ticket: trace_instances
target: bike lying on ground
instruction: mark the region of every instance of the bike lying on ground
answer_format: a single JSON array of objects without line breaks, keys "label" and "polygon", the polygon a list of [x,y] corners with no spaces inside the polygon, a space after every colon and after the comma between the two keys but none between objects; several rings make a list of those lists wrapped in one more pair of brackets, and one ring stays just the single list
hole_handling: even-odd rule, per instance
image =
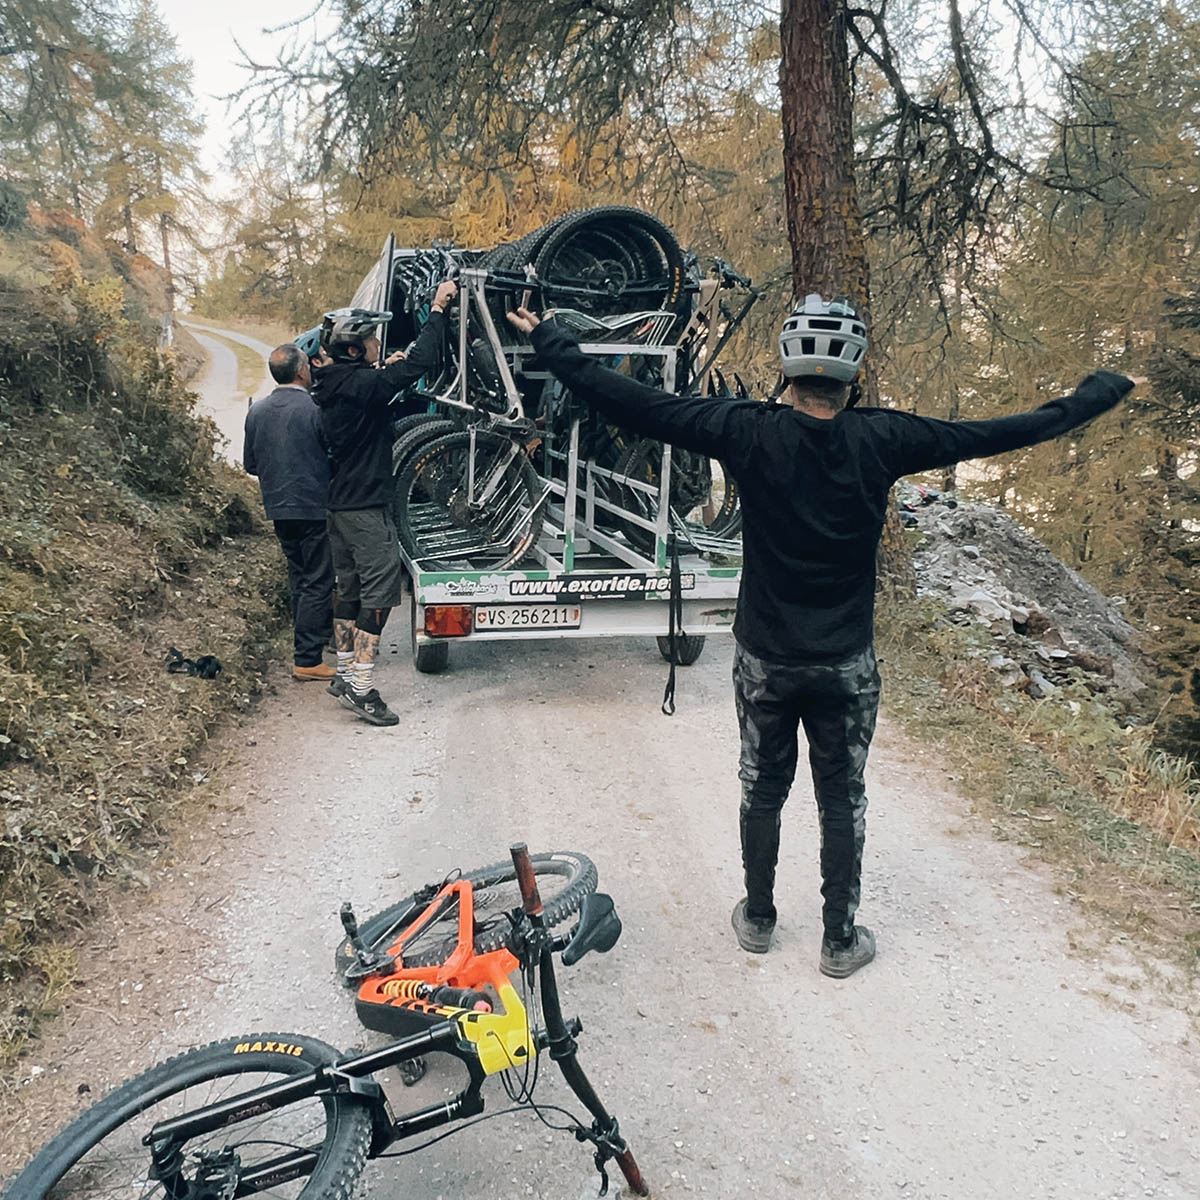
[{"label": "bike lying on ground", "polygon": [[[382,1157],[396,1143],[483,1112],[482,1085],[489,1075],[499,1074],[514,1108],[567,1117],[559,1128],[592,1145],[605,1194],[608,1161],[615,1161],[635,1195],[649,1195],[631,1151],[577,1061],[575,1038],[582,1024],[562,1014],[553,961],[556,952],[568,966],[592,950],[606,952],[622,932],[610,897],[597,893],[595,869],[582,854],[533,855],[522,844],[512,847],[512,862],[433,884],[359,926],[347,906],[342,909],[346,938],[337,955],[345,981],[358,984],[357,1009],[366,1026],[401,1037],[382,1049],[349,1056],[304,1035],[272,1033],[229,1038],[169,1060],[122,1086],[58,1134],[8,1187],[7,1200],[161,1197],[165,1200],[227,1200],[248,1196],[347,1200],[368,1159]],[[392,1066],[403,1067],[437,1050],[465,1063],[469,1083],[454,1099],[395,1117],[374,1074]],[[592,1119],[589,1123],[533,1098],[541,1053],[546,1051]],[[577,911],[580,917],[569,933],[553,931]],[[543,903],[538,880],[556,891]],[[506,908],[510,891],[520,904]]]}]

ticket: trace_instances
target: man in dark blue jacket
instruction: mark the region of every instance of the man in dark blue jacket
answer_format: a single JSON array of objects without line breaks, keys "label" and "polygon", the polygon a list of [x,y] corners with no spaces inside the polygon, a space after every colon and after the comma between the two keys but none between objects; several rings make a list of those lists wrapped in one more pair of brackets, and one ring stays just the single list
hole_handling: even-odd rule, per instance
[{"label": "man in dark blue jacket", "polygon": [[336,672],[322,662],[322,651],[331,634],[333,571],[326,526],[329,479],[328,459],[320,434],[320,414],[309,393],[310,371],[309,357],[295,344],[284,344],[272,351],[267,364],[278,387],[268,396],[253,404],[246,417],[243,459],[246,472],[258,476],[267,518],[271,519],[287,561],[294,622],[294,678],[301,681],[331,680]]},{"label": "man in dark blue jacket", "polygon": [[852,407],[851,389],[867,347],[866,329],[849,305],[810,295],[785,319],[779,341],[782,372],[788,381],[784,404],[671,395],[606,369],[581,351],[572,333],[521,308],[509,320],[529,334],[540,364],[608,419],[635,432],[718,459],[738,482],[743,514],[744,569],[735,625],[734,685],[741,740],[741,844],[746,890],[731,918],[740,945],[749,952],[768,951],[777,917],[772,895],[779,848],[780,814],[797,768],[800,725],[806,736],[820,820],[824,936],[818,965],[823,974],[844,979],[875,957],[872,931],[854,922],[859,899],[866,805],[864,774],[880,693],[873,644],[876,552],[893,483],[902,476],[1043,442],[1067,432],[1111,408],[1138,382],[1103,370],[1088,376],[1073,393],[1028,413],[985,421],[945,422],[890,409]]}]

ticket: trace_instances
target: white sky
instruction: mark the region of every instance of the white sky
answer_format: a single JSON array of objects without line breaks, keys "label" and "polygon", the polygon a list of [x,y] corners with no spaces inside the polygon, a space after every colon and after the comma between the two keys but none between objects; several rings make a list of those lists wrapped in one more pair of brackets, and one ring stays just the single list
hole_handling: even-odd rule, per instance
[{"label": "white sky", "polygon": [[221,191],[219,169],[224,159],[224,147],[234,119],[218,97],[236,90],[248,80],[248,73],[237,66],[241,57],[234,43],[235,37],[250,55],[262,61],[273,59],[277,50],[300,32],[311,37],[315,21],[306,21],[300,31],[264,32],[308,14],[316,4],[315,0],[158,0],[159,12],[176,37],[180,56],[193,60],[193,88],[206,128],[201,147],[202,164],[214,176],[214,191]]}]

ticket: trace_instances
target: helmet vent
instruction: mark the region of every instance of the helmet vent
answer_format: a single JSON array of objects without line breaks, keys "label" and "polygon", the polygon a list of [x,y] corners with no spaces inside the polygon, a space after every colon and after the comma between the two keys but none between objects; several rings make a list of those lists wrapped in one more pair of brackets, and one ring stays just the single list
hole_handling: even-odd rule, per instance
[{"label": "helmet vent", "polygon": [[803,337],[801,340],[801,353],[807,356],[811,356],[815,354],[815,339],[811,337]]},{"label": "helmet vent", "polygon": [[856,362],[861,359],[864,350],[860,347],[856,349],[853,357],[853,361]]},{"label": "helmet vent", "polygon": [[865,330],[863,326],[856,324],[852,325],[852,333],[858,336],[865,336]]},{"label": "helmet vent", "polygon": [[839,332],[842,328],[842,322],[838,320],[834,320],[815,318],[811,318],[808,322],[808,327],[815,330],[821,330]]},{"label": "helmet vent", "polygon": [[845,342],[841,339],[831,339],[829,345],[829,357],[841,357]]}]

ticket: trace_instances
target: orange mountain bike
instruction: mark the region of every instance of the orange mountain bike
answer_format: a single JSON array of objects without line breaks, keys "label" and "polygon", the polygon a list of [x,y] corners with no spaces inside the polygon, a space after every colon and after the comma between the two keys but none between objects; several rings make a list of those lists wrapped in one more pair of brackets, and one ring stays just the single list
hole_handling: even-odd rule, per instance
[{"label": "orange mountain bike", "polygon": [[[649,1194],[629,1147],[577,1061],[575,1040],[582,1024],[563,1017],[552,959],[557,952],[568,966],[590,952],[611,950],[622,930],[610,897],[596,892],[595,868],[581,854],[530,855],[523,844],[512,847],[512,863],[456,876],[424,889],[361,926],[346,906],[341,917],[347,935],[336,957],[344,979],[357,987],[356,1008],[365,1025],[400,1037],[382,1049],[349,1057],[307,1036],[276,1033],[229,1038],[171,1059],[117,1089],[58,1134],[8,1187],[7,1200],[161,1197],[167,1200],[228,1200],[249,1196],[346,1200],[369,1158],[381,1157],[396,1143],[478,1115],[485,1109],[481,1088],[490,1075],[501,1075],[512,1106],[567,1117],[555,1127],[591,1144],[605,1195],[608,1161],[615,1161],[635,1194]],[[391,1066],[413,1067],[431,1052],[446,1052],[466,1064],[468,1084],[455,1098],[396,1117],[374,1074]],[[534,1099],[539,1058],[547,1053],[591,1118],[590,1122]],[[553,929],[578,911],[578,920],[566,934]]]}]

